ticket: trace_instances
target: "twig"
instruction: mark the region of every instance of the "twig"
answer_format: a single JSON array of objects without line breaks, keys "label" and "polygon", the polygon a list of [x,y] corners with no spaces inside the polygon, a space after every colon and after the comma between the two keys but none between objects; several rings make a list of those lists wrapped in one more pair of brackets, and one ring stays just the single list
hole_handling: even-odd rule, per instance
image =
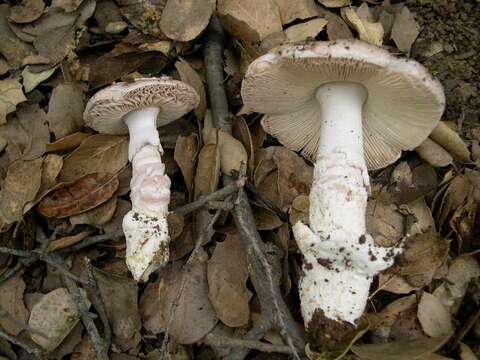
[{"label": "twig", "polygon": [[240,180],[228,185],[221,189],[206,195],[201,196],[195,201],[185,205],[177,208],[173,210],[176,214],[184,216],[189,213],[194,211],[202,207],[208,203],[212,201],[216,201],[225,199],[228,196],[236,192],[245,182],[241,180]]},{"label": "twig", "polygon": [[[243,189],[239,189],[237,198],[232,213],[242,246],[246,251],[251,279],[260,301],[263,315],[267,318],[272,326],[279,329],[290,347],[295,358],[299,359],[298,352],[303,352],[305,342],[298,326],[293,319],[281,295],[280,288],[274,281],[271,267],[266,258],[264,252],[262,239],[257,231],[249,201]],[[216,127],[230,133],[232,128],[228,108],[228,103],[223,82],[223,54],[224,38],[222,26],[217,17],[213,16],[207,29],[207,40],[204,52],[208,87],[213,118]],[[232,181],[231,176],[224,176],[224,186],[228,186]]]},{"label": "twig", "polygon": [[82,241],[76,244],[66,248],[64,248],[56,252],[57,253],[62,254],[66,253],[75,252],[90,246],[100,243],[112,240],[116,240],[125,236],[122,229],[118,230],[118,231],[111,233],[93,236],[89,237]]},{"label": "twig", "polygon": [[29,341],[20,337],[11,335],[6,332],[0,327],[0,337],[24,349],[25,351],[34,356],[38,359],[44,359],[45,357],[44,351],[36,344],[32,341]]},{"label": "twig", "polygon": [[15,249],[4,247],[0,247],[0,253],[3,253],[9,255],[21,257],[31,257],[32,255],[32,253],[30,251]]},{"label": "twig", "polygon": [[196,240],[194,248],[186,262],[183,266],[181,270],[182,275],[181,282],[174,299],[166,327],[165,329],[164,336],[160,350],[162,358],[166,358],[166,352],[167,346],[169,339],[169,334],[171,326],[175,317],[176,311],[187,280],[186,274],[191,270],[192,266],[196,260],[199,251],[203,243],[205,238],[222,212],[219,209],[214,215],[206,227],[199,235]]},{"label": "twig", "polygon": [[213,333],[210,333],[204,338],[203,343],[213,347],[229,347],[246,348],[252,350],[256,350],[269,353],[273,352],[291,354],[291,350],[288,346],[280,345],[275,345],[253,340],[240,339],[217,335]]}]

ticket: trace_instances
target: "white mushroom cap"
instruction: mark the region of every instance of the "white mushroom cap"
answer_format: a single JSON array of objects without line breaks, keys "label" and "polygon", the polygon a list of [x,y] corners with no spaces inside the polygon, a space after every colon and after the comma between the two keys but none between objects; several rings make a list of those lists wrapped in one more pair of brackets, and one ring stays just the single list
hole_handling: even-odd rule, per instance
[{"label": "white mushroom cap", "polygon": [[274,136],[285,146],[295,151],[301,151],[303,156],[310,160],[314,160],[318,144],[322,121],[318,102],[315,97],[317,89],[324,84],[341,81],[360,83],[366,88],[368,95],[363,107],[363,122],[364,154],[369,169],[378,169],[386,166],[399,158],[402,150],[411,150],[418,146],[438,124],[445,107],[445,98],[442,86],[422,65],[413,60],[397,58],[381,48],[356,40],[341,40],[332,42],[314,42],[306,44],[288,44],[258,58],[249,66],[242,85],[242,97],[245,105],[253,111],[265,114],[262,120],[262,124],[266,132]]},{"label": "white mushroom cap", "polygon": [[95,94],[89,101],[84,112],[84,118],[86,125],[101,133],[110,134],[128,134],[128,129],[122,120],[125,115],[132,111],[148,107],[158,107],[160,111],[157,118],[157,127],[165,125],[179,118],[197,106],[199,102],[199,97],[195,90],[187,84],[165,76],[160,78],[141,78],[129,83],[120,82],[103,89]]}]

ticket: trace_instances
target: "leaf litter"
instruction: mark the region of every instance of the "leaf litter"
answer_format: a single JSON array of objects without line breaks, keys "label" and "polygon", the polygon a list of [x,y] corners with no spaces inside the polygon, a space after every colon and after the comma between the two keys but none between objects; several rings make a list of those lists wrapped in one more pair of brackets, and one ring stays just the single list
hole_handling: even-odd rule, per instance
[{"label": "leaf litter", "polygon": [[[0,5],[0,247],[0,355],[9,359],[40,351],[54,358],[95,359],[101,346],[88,328],[84,311],[95,316],[94,325],[107,347],[108,359],[158,358],[163,350],[172,359],[223,358],[229,353],[255,348],[252,358],[275,358],[268,350],[291,353],[281,328],[265,333],[262,338],[245,343],[242,336],[258,324],[263,313],[262,290],[255,285],[250,254],[246,254],[229,212],[238,200],[235,194],[222,201],[210,201],[190,214],[179,216],[173,210],[225,187],[225,175],[244,172],[248,177],[243,189],[251,203],[255,225],[268,249],[275,282],[282,285],[290,312],[300,321],[298,300],[295,296],[302,262],[289,227],[298,221],[309,222],[309,194],[313,171],[312,165],[265,134],[258,116],[242,106],[240,88],[245,69],[256,57],[287,41],[296,42],[358,38],[422,62],[443,82],[447,98],[446,113],[423,147],[403,154],[400,160],[381,171],[372,173],[372,191],[368,205],[367,228],[377,243],[388,246],[404,242],[405,251],[392,268],[382,273],[374,284],[365,314],[370,326],[359,328],[356,337],[329,358],[376,359],[474,359],[480,356],[478,318],[480,276],[477,207],[480,198],[478,98],[479,4],[468,0],[446,1],[273,0],[257,1],[219,0],[117,0],[6,1]],[[165,163],[172,182],[172,200],[169,218],[172,261],[142,286],[133,281],[125,265],[125,245],[122,235],[122,218],[131,208],[129,197],[128,137],[96,134],[83,123],[84,102],[100,88],[110,83],[165,74],[189,83],[200,95],[201,102],[191,114],[161,131]],[[213,127],[211,119],[212,93],[208,91],[208,64],[203,56],[212,15],[217,13],[228,39],[224,54],[224,86],[229,100],[234,135]],[[326,355],[315,352],[309,344],[305,351],[308,358],[324,359]],[[75,280],[78,293],[65,280],[65,275]],[[196,255],[191,266],[184,266],[192,252]],[[283,254],[270,249],[275,244]]]}]

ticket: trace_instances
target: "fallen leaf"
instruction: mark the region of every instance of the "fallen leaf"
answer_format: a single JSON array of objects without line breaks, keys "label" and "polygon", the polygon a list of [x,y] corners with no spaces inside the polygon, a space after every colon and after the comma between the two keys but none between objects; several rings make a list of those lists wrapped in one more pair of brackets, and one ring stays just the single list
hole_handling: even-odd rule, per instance
[{"label": "fallen leaf", "polygon": [[195,187],[194,191],[196,200],[202,195],[209,194],[217,189],[220,177],[220,156],[219,147],[215,144],[205,144],[201,150],[198,157],[198,163],[195,176]]},{"label": "fallen leaf", "polygon": [[377,46],[381,46],[383,42],[383,38],[384,32],[382,24],[378,22],[369,22],[366,18],[362,18],[357,14],[353,8],[349,7],[343,7],[341,10],[341,14],[345,21],[353,28],[357,31],[361,40],[368,42]]},{"label": "fallen leaf", "polygon": [[226,236],[224,241],[217,243],[211,258],[208,262],[207,273],[208,280],[209,298],[218,317],[224,324],[230,327],[240,327],[246,325],[249,321],[250,314],[249,305],[249,301],[252,294],[246,287],[246,282],[249,276],[246,256],[241,246],[238,234],[232,233]]},{"label": "fallen leaf", "polygon": [[114,233],[122,229],[123,218],[131,209],[131,202],[118,198],[116,208],[111,220],[101,227],[107,233]]},{"label": "fallen leaf", "polygon": [[0,291],[2,295],[0,298],[0,325],[2,329],[11,334],[16,336],[23,330],[25,329],[28,319],[29,314],[23,302],[23,296],[26,286],[22,276],[22,272],[20,272],[0,284]]},{"label": "fallen leaf", "polygon": [[442,147],[430,138],[426,138],[422,144],[415,148],[415,150],[419,155],[423,159],[431,165],[435,167],[444,167],[453,163],[453,159],[449,152]]},{"label": "fallen leaf", "polygon": [[413,294],[409,296],[402,297],[392,302],[385,307],[381,312],[377,313],[369,313],[368,316],[371,326],[372,330],[376,330],[374,335],[376,341],[380,338],[378,334],[381,334],[380,340],[383,342],[387,342],[388,341],[390,329],[396,321],[398,316],[403,312],[414,307],[416,308],[417,302],[416,296],[417,295]]},{"label": "fallen leaf", "polygon": [[460,343],[460,359],[463,360],[478,360],[478,358],[475,354],[466,344],[462,343]]},{"label": "fallen leaf", "polygon": [[178,136],[175,148],[174,158],[181,170],[186,186],[191,198],[193,198],[194,172],[195,166],[195,155],[196,155],[198,146],[197,141],[197,137],[195,134],[191,134],[188,136]]},{"label": "fallen leaf", "polygon": [[277,215],[271,211],[261,207],[256,206],[252,205],[252,210],[254,217],[255,223],[257,230],[261,231],[266,230],[273,230],[281,226],[283,223]]},{"label": "fallen leaf", "polygon": [[449,339],[450,335],[434,338],[391,342],[384,344],[375,344],[355,345],[351,348],[353,352],[362,359],[379,360],[416,360],[425,359],[425,357],[437,350]]},{"label": "fallen leaf", "polygon": [[[80,314],[74,301],[70,294],[66,288],[59,288],[46,294],[36,303],[32,309],[28,323],[30,327],[46,335],[46,337],[36,333],[31,334],[31,339],[47,351],[52,351],[60,344],[80,320]],[[84,296],[88,306],[89,306],[88,299]]]},{"label": "fallen leaf", "polygon": [[24,0],[21,5],[17,5],[10,8],[10,12],[8,17],[10,21],[17,23],[28,23],[33,21],[39,18],[42,14],[45,7],[43,0]]},{"label": "fallen leaf", "polygon": [[230,33],[241,40],[252,42],[259,42],[269,35],[282,30],[282,25],[279,8],[273,0],[265,0],[261,1],[253,0],[219,0],[217,6],[217,10],[224,26]]},{"label": "fallen leaf", "polygon": [[82,213],[96,207],[110,199],[117,189],[119,184],[118,178],[107,173],[96,173],[87,175],[73,183],[63,185],[47,195],[39,203],[37,209],[40,214],[46,217],[63,218]]},{"label": "fallen leaf", "polygon": [[83,231],[79,233],[74,235],[62,237],[54,240],[49,243],[48,247],[48,251],[51,252],[55,251],[71,246],[80,242],[92,234],[92,231]]},{"label": "fallen leaf", "polygon": [[333,8],[348,6],[351,4],[350,0],[318,0],[318,2],[322,5],[326,7]]},{"label": "fallen leaf", "polygon": [[375,199],[370,199],[367,204],[366,224],[368,233],[374,238],[376,244],[380,244],[383,246],[392,246],[398,243],[404,237],[404,216],[399,212],[398,207],[394,204],[385,204]]},{"label": "fallen leaf", "polygon": [[55,359],[63,359],[67,355],[71,354],[74,350],[77,345],[81,342],[82,338],[82,334],[84,329],[83,324],[79,322],[70,332],[67,336],[62,342],[55,350],[52,354],[52,357],[55,357]]},{"label": "fallen leaf", "polygon": [[80,5],[84,0],[53,0],[52,3],[52,7],[55,8],[59,8],[63,9],[67,13],[75,11]]},{"label": "fallen leaf", "polygon": [[277,5],[279,9],[281,20],[282,25],[285,25],[297,19],[301,20],[314,17],[318,15],[317,6],[314,0],[273,0]]},{"label": "fallen leaf", "polygon": [[453,330],[452,319],[448,310],[440,301],[437,297],[424,291],[419,302],[417,313],[418,319],[425,333],[431,337],[439,337],[450,334]]},{"label": "fallen leaf", "polygon": [[102,271],[98,269],[94,269],[94,273],[106,310],[110,325],[112,329],[113,341],[116,346],[124,351],[136,347],[140,340],[141,319],[139,314],[137,296],[138,298],[138,285],[133,279],[119,276]]},{"label": "fallen leaf", "polygon": [[[15,111],[18,104],[22,102],[27,100],[23,93],[21,84],[18,79],[8,79],[4,80],[0,80],[0,125],[5,124],[7,120],[6,119],[6,115]],[[0,37],[0,44],[1,42],[1,35]]]},{"label": "fallen leaf", "polygon": [[239,171],[242,165],[242,164],[247,165],[248,158],[247,153],[242,143],[229,134],[222,130],[213,128],[209,129],[205,127],[203,130],[203,139],[206,144],[219,144],[220,160],[220,167],[223,174],[230,175],[234,171]]},{"label": "fallen leaf", "polygon": [[413,286],[406,281],[403,277],[394,274],[384,273],[386,274],[380,273],[378,277],[379,281],[378,288],[382,290],[390,292],[396,294],[406,294],[410,293],[415,290],[421,289],[421,285],[420,287]]},{"label": "fallen leaf", "polygon": [[[23,60],[34,52],[33,47],[19,39],[12,30],[8,21],[7,17],[9,13],[9,6],[6,4],[0,4],[0,53],[7,61],[9,65],[16,69],[23,65]],[[0,116],[0,123],[2,119]]]},{"label": "fallen leaf", "polygon": [[41,184],[40,189],[38,193],[41,194],[50,189],[56,184],[56,180],[63,166],[63,159],[61,156],[53,154],[48,154],[44,159],[42,166],[41,177]]},{"label": "fallen leaf", "polygon": [[50,130],[54,133],[57,140],[65,136],[80,130],[84,123],[83,119],[84,101],[84,95],[79,85],[75,83],[63,83],[58,85],[53,89],[48,108],[48,114],[47,114]]},{"label": "fallen leaf", "polygon": [[462,139],[457,132],[452,129],[444,122],[440,121],[436,128],[432,132],[430,136],[433,140],[444,148],[456,158],[456,159],[467,162],[471,161],[471,155],[469,150]]},{"label": "fallen leaf", "polygon": [[396,13],[392,27],[391,33],[391,37],[395,43],[398,49],[407,54],[409,54],[412,46],[418,36],[420,32],[420,27],[416,21],[413,15],[405,5],[400,11]]},{"label": "fallen leaf", "polygon": [[309,224],[309,205],[310,205],[308,196],[303,194],[296,197],[293,201],[291,207],[289,211],[290,224],[294,225],[299,221],[300,221],[307,225]]},{"label": "fallen leaf", "polygon": [[53,68],[38,72],[34,72],[30,71],[30,66],[26,66],[22,72],[23,81],[22,81],[25,93],[28,93],[35,89],[40,83],[47,79],[56,71],[57,67],[53,67]]},{"label": "fallen leaf", "polygon": [[142,324],[145,329],[150,333],[155,334],[159,334],[162,330],[162,326],[163,322],[162,318],[162,314],[158,307],[160,301],[159,298],[159,280],[154,282],[149,282],[144,290],[141,295],[139,303],[139,310],[142,320]]},{"label": "fallen leaf", "polygon": [[160,24],[161,29],[166,36],[175,41],[189,41],[195,39],[207,26],[210,18],[216,6],[216,0],[168,0],[162,13]]},{"label": "fallen leaf", "polygon": [[95,11],[93,16],[101,32],[104,32],[116,34],[122,32],[128,25],[122,18],[120,10],[116,3],[112,0],[102,0],[97,2]]},{"label": "fallen leaf", "polygon": [[294,25],[286,29],[285,32],[288,41],[295,42],[305,41],[308,38],[315,38],[316,35],[321,32],[328,22],[327,20],[320,18],[316,18],[300,24]]},{"label": "fallen leaf", "polygon": [[63,168],[60,177],[60,182],[70,182],[75,181],[84,176],[89,174],[102,172],[112,174],[116,174],[128,163],[128,138],[123,136],[104,135],[100,134],[91,136],[84,140],[78,148],[65,158]]},{"label": "fallen leaf", "polygon": [[175,63],[175,67],[179,73],[181,80],[186,83],[192,86],[200,97],[199,105],[194,109],[194,111],[198,119],[203,120],[205,115],[206,107],[206,95],[204,86],[202,80],[198,74],[191,66],[188,62],[181,58]]},{"label": "fallen leaf", "polygon": [[151,0],[147,1],[141,0],[119,0],[117,2],[120,7],[121,13],[136,27],[144,33],[158,37],[162,35],[160,28],[160,25],[162,12],[168,0]]},{"label": "fallen leaf", "polygon": [[77,225],[84,224],[91,225],[96,227],[100,227],[110,221],[114,214],[116,208],[117,200],[117,196],[112,196],[111,198],[102,204],[90,210],[77,215],[70,216],[69,220],[72,225]]},{"label": "fallen leaf", "polygon": [[343,19],[339,16],[332,12],[322,7],[318,7],[318,16],[323,18],[327,20],[327,33],[329,41],[334,41],[338,39],[353,39],[354,37],[350,29]]},{"label": "fallen leaf", "polygon": [[12,69],[5,59],[1,58],[0,59],[0,75],[4,75],[5,74],[9,71]]},{"label": "fallen leaf", "polygon": [[80,132],[78,132],[65,136],[53,142],[46,145],[46,152],[64,152],[72,150],[76,148],[87,138],[91,136],[91,134],[84,133]]},{"label": "fallen leaf", "polygon": [[24,213],[24,208],[26,204],[34,199],[41,185],[41,167],[44,159],[39,159],[28,161],[18,160],[14,162],[8,167],[8,171],[0,192],[0,229],[21,219]]}]

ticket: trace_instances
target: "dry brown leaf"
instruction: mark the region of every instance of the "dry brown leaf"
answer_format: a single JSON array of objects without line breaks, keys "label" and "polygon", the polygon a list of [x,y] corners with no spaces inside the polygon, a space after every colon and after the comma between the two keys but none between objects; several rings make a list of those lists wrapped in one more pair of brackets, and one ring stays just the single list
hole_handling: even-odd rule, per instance
[{"label": "dry brown leaf", "polygon": [[423,159],[433,166],[436,167],[442,167],[450,165],[453,161],[453,159],[449,152],[430,138],[426,138],[423,143],[418,146],[415,150],[419,155]]},{"label": "dry brown leaf", "polygon": [[0,293],[2,294],[0,297],[0,327],[12,335],[18,335],[25,327],[27,323],[29,314],[23,302],[23,296],[26,286],[22,276],[22,272],[20,272],[0,284]]},{"label": "dry brown leaf", "polygon": [[296,197],[293,201],[290,209],[289,210],[289,214],[290,224],[294,225],[299,221],[300,221],[307,225],[309,224],[309,197],[303,194]]},{"label": "dry brown leaf", "polygon": [[127,23],[123,21],[120,10],[116,3],[112,0],[102,0],[97,2],[95,12],[93,16],[97,24],[100,31],[109,33],[116,34],[124,30],[128,25]]},{"label": "dry brown leaf", "polygon": [[57,85],[53,90],[48,107],[48,119],[50,130],[54,133],[57,140],[80,130],[84,123],[83,119],[84,101],[84,95],[79,85],[74,83],[66,83]]},{"label": "dry brown leaf", "polygon": [[53,0],[52,3],[52,7],[56,8],[55,7],[63,9],[66,12],[72,12],[76,10],[84,0]]},{"label": "dry brown leaf", "polygon": [[206,259],[206,254],[202,250],[199,256],[200,261],[196,262],[188,273],[178,270],[178,265],[172,265],[176,271],[172,271],[172,267],[170,266],[164,269],[159,276],[160,281],[158,294],[160,302],[157,309],[162,313],[163,322],[162,327],[164,329],[172,311],[172,305],[181,282],[182,277],[186,276],[184,289],[179,300],[173,321],[170,328],[170,334],[175,341],[180,344],[191,344],[201,339],[212,330],[217,321],[215,311],[208,298],[207,268]]},{"label": "dry brown leaf", "polygon": [[132,279],[118,276],[94,268],[94,272],[106,310],[110,325],[111,325],[114,344],[123,351],[136,347],[140,339],[141,320],[138,308],[138,284]]},{"label": "dry brown leaf", "polygon": [[395,43],[399,50],[409,55],[412,46],[420,32],[420,27],[416,21],[413,15],[405,5],[401,10],[396,13],[395,16],[391,32],[391,37]]},{"label": "dry brown leaf", "polygon": [[471,155],[469,150],[458,133],[448,126],[445,122],[441,121],[433,131],[430,135],[432,139],[448,151],[456,158],[459,160],[467,162],[471,161]]},{"label": "dry brown leaf", "polygon": [[194,193],[196,199],[202,195],[209,194],[217,189],[220,177],[220,154],[219,147],[215,144],[205,144],[199,154],[197,167],[195,177],[195,189]]},{"label": "dry brown leaf", "polygon": [[88,174],[103,172],[113,174],[117,173],[128,163],[128,138],[121,136],[105,135],[99,134],[91,136],[84,140],[78,148],[65,158],[64,165],[60,177],[60,181],[65,182],[72,182]]},{"label": "dry brown leaf", "polygon": [[261,231],[264,230],[272,230],[280,227],[283,223],[279,217],[273,212],[262,207],[257,207],[259,206],[252,205],[252,209],[257,230]]},{"label": "dry brown leaf", "polygon": [[384,344],[377,344],[355,345],[351,348],[353,352],[362,359],[377,360],[423,360],[425,357],[439,349],[448,339],[449,335],[440,337],[425,339],[397,341]]},{"label": "dry brown leaf", "polygon": [[90,210],[77,215],[74,215],[69,218],[70,223],[73,225],[77,225],[84,224],[91,225],[96,227],[100,227],[104,225],[111,220],[113,216],[116,209],[117,201],[117,196],[113,196],[104,203]]},{"label": "dry brown leaf", "polygon": [[392,302],[384,308],[381,312],[377,313],[368,313],[369,320],[371,324],[372,329],[375,329],[375,336],[376,341],[380,336],[383,341],[387,341],[389,337],[390,329],[394,324],[398,316],[403,312],[416,306],[417,302],[416,296],[417,295],[413,294],[409,296],[402,297]]},{"label": "dry brown leaf", "polygon": [[421,289],[421,286],[417,287],[413,286],[406,281],[403,277],[392,274],[384,274],[382,273],[378,275],[379,281],[379,289],[393,293],[398,294],[406,294],[410,293],[415,290]]},{"label": "dry brown leaf", "polygon": [[297,19],[301,20],[314,17],[318,15],[317,6],[314,0],[273,0],[277,5],[279,9],[282,25],[285,25]]},{"label": "dry brown leaf", "polygon": [[118,231],[122,229],[123,218],[131,209],[131,202],[118,198],[116,208],[111,220],[101,227],[107,233],[113,233]]},{"label": "dry brown leaf", "polygon": [[56,359],[63,359],[67,355],[71,354],[74,350],[77,345],[81,342],[82,338],[82,334],[84,330],[83,323],[79,322],[62,342],[55,350],[51,355]]},{"label": "dry brown leaf", "polygon": [[66,136],[51,143],[46,144],[46,152],[64,152],[72,150],[76,148],[87,138],[91,136],[91,134],[84,133],[80,132],[77,132]]},{"label": "dry brown leaf", "polygon": [[452,319],[448,310],[437,297],[424,291],[419,302],[417,313],[418,319],[425,333],[431,337],[439,337],[450,334],[453,330]]},{"label": "dry brown leaf", "polygon": [[8,167],[8,171],[0,192],[0,229],[21,219],[24,213],[24,206],[34,199],[41,185],[41,170],[43,159],[39,159],[28,161],[19,160],[14,162]]},{"label": "dry brown leaf", "polygon": [[149,0],[148,2],[143,0],[119,0],[117,2],[120,7],[121,12],[133,25],[144,33],[158,37],[162,35],[160,28],[160,25],[162,12],[168,0]]},{"label": "dry brown leaf", "polygon": [[26,66],[22,72],[22,77],[23,81],[22,81],[25,93],[28,93],[35,89],[40,83],[47,79],[56,71],[57,67],[53,67],[50,69],[38,72],[32,72],[30,66]]},{"label": "dry brown leaf", "polygon": [[28,23],[33,21],[39,18],[42,14],[45,7],[43,0],[24,0],[21,5],[14,6],[10,8],[10,12],[8,17],[10,21],[18,23]]},{"label": "dry brown leaf", "polygon": [[162,330],[162,324],[164,323],[162,319],[162,314],[158,307],[159,303],[159,295],[158,291],[159,285],[159,280],[154,282],[149,282],[146,287],[141,296],[139,303],[139,310],[142,320],[142,326],[149,332],[153,334],[159,334]]},{"label": "dry brown leaf", "polygon": [[54,154],[48,154],[45,158],[42,166],[41,179],[41,184],[39,194],[42,194],[52,188],[56,184],[56,180],[63,166],[63,159],[61,156]]},{"label": "dry brown leaf", "polygon": [[188,136],[179,136],[176,143],[174,155],[174,159],[177,163],[180,168],[189,194],[191,199],[193,196],[193,185],[194,181],[195,157],[198,148],[197,137],[195,134],[191,134]]},{"label": "dry brown leaf", "polygon": [[459,355],[461,360],[478,360],[478,358],[472,350],[466,344],[462,343],[460,343],[460,353]]},{"label": "dry brown leaf", "polygon": [[216,0],[168,0],[161,16],[160,26],[163,33],[172,40],[181,41],[190,41],[197,37],[207,26],[210,18],[215,8]]},{"label": "dry brown leaf", "polygon": [[[18,79],[7,79],[5,80],[0,80],[0,125],[5,124],[7,120],[6,119],[7,114],[14,112],[16,109],[16,105],[27,100],[22,90],[22,86]],[[1,12],[1,4],[0,6],[0,14]],[[0,44],[1,42],[1,35],[0,37]]]},{"label": "dry brown leaf", "polygon": [[50,137],[48,126],[46,122],[46,116],[43,110],[41,110],[37,104],[32,105],[24,103],[19,106],[16,115],[17,119],[13,119],[7,123],[8,124],[0,129],[0,133],[4,133],[8,140],[8,146],[7,151],[9,155],[10,161],[14,161],[18,159],[29,160],[35,159],[43,155],[46,149],[46,145],[49,141]]},{"label": "dry brown leaf", "polygon": [[202,80],[198,74],[185,59],[180,58],[175,64],[175,66],[179,74],[182,81],[192,86],[200,97],[200,101],[198,106],[194,109],[195,115],[202,121],[205,115],[206,107],[206,95],[204,86]]},{"label": "dry brown leaf", "polygon": [[238,235],[234,233],[229,233],[223,242],[217,244],[211,258],[208,262],[207,274],[208,280],[209,298],[218,317],[223,323],[230,327],[238,327],[246,325],[249,321],[250,316],[249,301],[252,294],[246,287],[246,282],[249,276],[248,272],[246,256],[241,246]]},{"label": "dry brown leaf", "polygon": [[[19,39],[12,30],[8,21],[7,17],[9,13],[9,6],[6,4],[0,4],[0,53],[7,61],[9,65],[16,69],[23,65],[23,61],[25,58],[33,53],[33,47]],[[1,116],[0,118],[0,124],[1,122]]]},{"label": "dry brown leaf", "polygon": [[326,7],[333,8],[348,6],[350,5],[351,1],[352,0],[318,0],[318,2],[322,5]]},{"label": "dry brown leaf", "polygon": [[326,25],[327,25],[328,21],[322,18],[316,18],[300,24],[294,25],[286,29],[285,32],[288,41],[295,42],[305,41],[308,38],[315,38],[316,35],[321,32]]},{"label": "dry brown leaf", "polygon": [[433,293],[452,314],[456,314],[466,293],[468,284],[474,279],[480,278],[480,266],[476,258],[470,255],[462,255],[453,260],[449,267],[445,282],[435,289]]},{"label": "dry brown leaf", "polygon": [[87,211],[96,207],[110,199],[117,189],[119,184],[117,177],[104,173],[89,174],[73,183],[63,185],[47,195],[39,203],[37,209],[40,214],[46,217],[64,218]]},{"label": "dry brown leaf", "polygon": [[273,0],[265,0],[261,1],[253,0],[218,0],[217,10],[224,26],[230,33],[241,40],[252,42],[259,42],[269,35],[273,33],[282,31],[282,25],[279,8]]},{"label": "dry brown leaf", "polygon": [[[80,319],[80,314],[74,301],[66,288],[59,288],[46,294],[36,303],[32,309],[29,320],[28,325],[32,328],[46,335],[46,337],[36,333],[31,335],[33,341],[34,341],[47,351],[51,351],[59,345],[76,325]],[[89,307],[88,299],[85,298]]]},{"label": "dry brown leaf", "polygon": [[361,40],[368,42],[377,46],[381,46],[383,42],[383,38],[384,32],[382,24],[377,22],[376,23],[368,21],[366,18],[362,18],[355,12],[353,8],[349,7],[345,7],[341,9],[341,13],[344,20],[350,24],[358,33]]},{"label": "dry brown leaf", "polygon": [[381,244],[383,246],[392,246],[398,243],[404,237],[404,216],[399,212],[398,207],[394,204],[385,204],[380,201],[373,199],[369,199],[367,206],[367,210],[366,221],[367,231],[374,239],[377,244]]},{"label": "dry brown leaf", "polygon": [[74,235],[62,237],[54,240],[49,243],[48,247],[48,251],[51,252],[76,244],[83,240],[92,234],[92,231],[83,231],[79,233]]},{"label": "dry brown leaf", "polygon": [[210,128],[205,127],[203,130],[203,139],[206,144],[218,144],[220,155],[220,167],[223,174],[230,175],[234,171],[239,171],[242,164],[247,164],[248,158],[247,153],[242,143],[236,139],[231,135],[220,129]]},{"label": "dry brown leaf", "polygon": [[408,230],[409,235],[415,235],[426,232],[430,229],[435,230],[435,224],[432,213],[424,198],[420,198],[410,203],[401,206],[401,211],[405,210],[407,214],[414,216],[414,222]]}]

